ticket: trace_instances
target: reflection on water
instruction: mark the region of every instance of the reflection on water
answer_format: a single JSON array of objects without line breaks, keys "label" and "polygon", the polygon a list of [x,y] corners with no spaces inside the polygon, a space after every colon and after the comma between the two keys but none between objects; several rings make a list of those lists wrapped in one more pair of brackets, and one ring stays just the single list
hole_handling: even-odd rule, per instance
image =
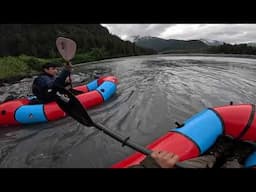
[{"label": "reflection on water", "polygon": [[[162,135],[175,126],[174,121],[182,122],[194,114],[206,107],[218,106],[228,104],[231,100],[235,103],[255,103],[256,90],[254,86],[256,81],[256,65],[254,59],[222,57],[184,56],[157,55],[151,56],[130,57],[83,64],[75,67],[72,77],[74,85],[84,84],[94,79],[94,74],[109,75],[114,75],[118,77],[119,81],[116,94],[107,102],[88,111],[93,120],[121,133],[122,135],[129,136],[139,144],[146,145]],[[0,129],[0,167],[100,167],[108,167],[126,157],[134,151],[126,147],[122,147],[121,144],[92,127],[86,127],[68,117],[61,120],[49,123]],[[11,85],[6,84],[0,88],[0,100],[11,94],[18,96],[23,96],[31,93],[31,84],[33,79],[28,78]]]}]

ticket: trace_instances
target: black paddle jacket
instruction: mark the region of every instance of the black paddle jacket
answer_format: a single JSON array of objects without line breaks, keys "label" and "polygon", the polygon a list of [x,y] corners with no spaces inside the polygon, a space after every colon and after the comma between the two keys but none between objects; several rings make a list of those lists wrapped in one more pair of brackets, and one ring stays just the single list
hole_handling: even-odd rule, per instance
[{"label": "black paddle jacket", "polygon": [[51,90],[54,86],[58,86],[65,87],[66,85],[65,81],[68,76],[70,75],[70,71],[64,68],[61,72],[59,76],[55,77],[56,76],[52,76],[46,73],[43,73],[38,76],[33,82],[32,87],[32,91],[35,96],[37,96],[37,100],[36,102],[32,102],[31,104],[36,103],[47,103],[52,101],[53,99],[52,95],[51,94]]}]

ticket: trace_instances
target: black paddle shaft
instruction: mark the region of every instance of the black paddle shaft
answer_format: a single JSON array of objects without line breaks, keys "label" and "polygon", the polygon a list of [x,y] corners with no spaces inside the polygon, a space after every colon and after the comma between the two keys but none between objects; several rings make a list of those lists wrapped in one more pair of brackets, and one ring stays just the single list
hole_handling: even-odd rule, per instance
[{"label": "black paddle shaft", "polygon": [[[131,141],[129,141],[130,138],[128,137],[124,138],[124,136],[123,136],[118,133],[114,131],[110,130],[103,125],[99,123],[95,123],[94,121],[93,126],[102,131],[106,134],[118,141],[122,143],[122,146],[124,146],[126,145],[135,150],[142,153],[142,154],[147,155],[151,155],[152,151],[146,148]],[[185,164],[178,162],[176,162],[175,166],[178,168],[191,168]]]},{"label": "black paddle shaft", "polygon": [[95,123],[95,121],[93,126],[104,132],[106,134],[113,138],[122,143],[122,146],[124,146],[126,145],[135,150],[140,152],[145,155],[149,155],[153,152],[152,151],[144,147],[133,142],[129,140],[131,138],[127,137],[126,138],[118,133],[108,129],[106,127],[99,123]]}]

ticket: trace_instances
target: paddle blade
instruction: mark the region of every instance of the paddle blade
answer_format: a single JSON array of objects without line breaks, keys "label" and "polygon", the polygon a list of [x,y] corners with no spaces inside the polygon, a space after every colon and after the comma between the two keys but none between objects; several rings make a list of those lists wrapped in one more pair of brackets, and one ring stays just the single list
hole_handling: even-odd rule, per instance
[{"label": "paddle blade", "polygon": [[55,97],[56,102],[63,111],[82,124],[86,125],[87,126],[93,126],[94,124],[94,123],[83,106],[75,96],[69,91],[65,89],[60,87],[56,87],[54,90],[56,98]]},{"label": "paddle blade", "polygon": [[70,61],[74,56],[76,52],[76,46],[77,48],[75,41],[72,40],[67,38],[62,37],[58,37],[56,40],[56,45],[59,52],[64,59],[66,61]]}]

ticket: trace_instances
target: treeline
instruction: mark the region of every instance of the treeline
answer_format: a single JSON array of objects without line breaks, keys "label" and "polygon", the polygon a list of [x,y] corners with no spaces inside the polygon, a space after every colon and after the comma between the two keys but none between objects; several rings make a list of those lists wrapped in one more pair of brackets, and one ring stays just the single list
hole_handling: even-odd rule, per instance
[{"label": "treeline", "polygon": [[71,38],[77,42],[77,46],[78,48],[77,53],[96,52],[100,58],[106,58],[137,55],[148,54],[152,54],[157,53],[152,50],[139,47],[128,41],[123,41],[118,37],[109,33],[109,31],[104,27],[98,24],[0,24],[0,56],[18,56],[22,54],[42,58],[54,58],[59,57],[58,52],[56,48],[55,41],[58,36],[61,36]]},{"label": "treeline", "polygon": [[233,54],[241,54],[256,55],[256,47],[249,46],[246,44],[237,44],[233,45],[224,43],[223,45],[218,46],[214,46],[207,49],[207,53],[216,53]]},{"label": "treeline", "polygon": [[215,46],[208,46],[207,48],[193,49],[181,49],[171,50],[160,52],[164,54],[175,53],[197,53],[216,54],[241,54],[252,55],[256,55],[256,47],[253,47],[246,44],[233,44],[235,45],[224,43],[223,45]]}]

